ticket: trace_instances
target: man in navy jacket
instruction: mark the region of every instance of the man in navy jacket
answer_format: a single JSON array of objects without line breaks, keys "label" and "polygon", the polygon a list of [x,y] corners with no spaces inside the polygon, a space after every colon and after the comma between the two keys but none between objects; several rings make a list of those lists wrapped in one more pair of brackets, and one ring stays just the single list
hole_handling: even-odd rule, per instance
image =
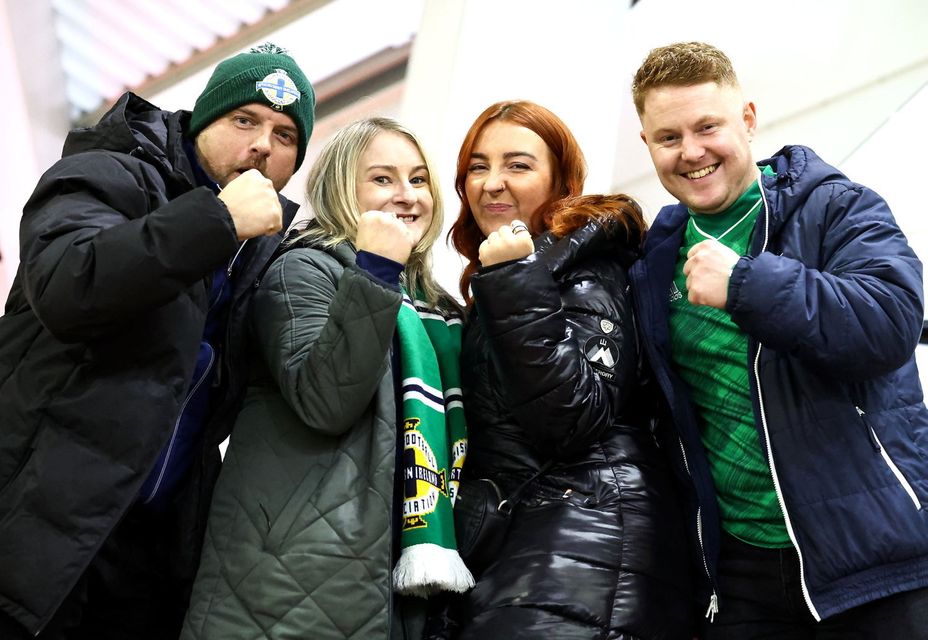
[{"label": "man in navy jacket", "polygon": [[650,51],[631,86],[645,141],[662,185],[681,202],[660,210],[630,276],[645,346],[664,398],[669,426],[661,434],[690,488],[693,544],[706,585],[704,638],[803,637],[928,638],[928,427],[928,417],[913,356],[923,321],[922,267],[884,201],[874,192],[851,181],[804,146],[786,146],[774,156],[755,164],[750,145],[756,126],[755,106],[744,99],[730,61],[720,50],[702,43],[678,43]]}]

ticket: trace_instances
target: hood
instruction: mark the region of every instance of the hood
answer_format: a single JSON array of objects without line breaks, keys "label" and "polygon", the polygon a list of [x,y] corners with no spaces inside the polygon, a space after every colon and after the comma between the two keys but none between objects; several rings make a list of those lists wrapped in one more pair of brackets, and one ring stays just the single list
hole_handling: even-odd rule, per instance
[{"label": "hood", "polygon": [[758,162],[759,166],[769,165],[777,175],[769,176],[762,176],[762,183],[768,197],[775,197],[776,201],[771,203],[772,216],[771,221],[775,228],[803,205],[814,189],[826,182],[834,181],[849,182],[841,172],[822,161],[809,147],[792,145],[784,147],[771,157]]},{"label": "hood", "polygon": [[183,149],[183,133],[191,115],[186,111],[170,112],[164,111],[133,93],[127,92],[104,114],[95,126],[73,129],[65,140],[62,157],[89,151],[106,151],[129,154],[144,159],[160,169],[166,178],[176,180],[183,176],[182,182],[188,186],[193,184],[190,164]]}]

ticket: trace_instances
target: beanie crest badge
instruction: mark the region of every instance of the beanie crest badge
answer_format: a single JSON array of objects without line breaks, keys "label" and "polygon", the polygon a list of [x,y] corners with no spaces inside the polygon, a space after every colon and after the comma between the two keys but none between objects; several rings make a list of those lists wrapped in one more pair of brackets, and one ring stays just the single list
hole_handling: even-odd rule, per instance
[{"label": "beanie crest badge", "polygon": [[273,105],[275,109],[280,110],[289,105],[301,99],[301,93],[294,82],[284,69],[275,69],[275,71],[269,74],[255,84],[255,90],[262,92],[265,98]]}]

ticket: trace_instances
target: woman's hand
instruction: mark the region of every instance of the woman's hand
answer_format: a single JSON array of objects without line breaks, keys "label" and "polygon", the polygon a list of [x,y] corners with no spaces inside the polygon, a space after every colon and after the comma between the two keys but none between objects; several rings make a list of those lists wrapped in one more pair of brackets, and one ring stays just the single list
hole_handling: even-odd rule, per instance
[{"label": "woman's hand", "polygon": [[480,244],[478,256],[482,266],[486,267],[496,264],[526,257],[534,252],[534,246],[531,235],[525,223],[515,219],[510,225],[504,225],[492,233]]},{"label": "woman's hand", "polygon": [[396,214],[374,210],[363,212],[359,219],[355,244],[355,248],[379,255],[399,263],[405,265],[414,247],[415,243],[405,224],[397,219]]}]

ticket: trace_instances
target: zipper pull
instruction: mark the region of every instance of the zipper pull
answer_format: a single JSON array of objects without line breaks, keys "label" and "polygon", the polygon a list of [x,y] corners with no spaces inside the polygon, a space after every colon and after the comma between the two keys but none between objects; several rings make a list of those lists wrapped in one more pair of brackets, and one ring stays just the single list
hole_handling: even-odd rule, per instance
[{"label": "zipper pull", "polygon": [[709,619],[710,623],[714,622],[714,617],[718,612],[719,609],[718,604],[718,597],[714,590],[710,598],[710,603],[707,611],[705,617]]},{"label": "zipper pull", "polygon": [[237,259],[241,253],[249,239],[245,239],[247,240],[242,241],[238,249],[230,261],[226,273],[227,273],[227,277],[231,278],[233,270],[234,265]]},{"label": "zipper pull", "polygon": [[865,413],[860,407],[855,405],[855,407],[867,431],[867,434],[872,446],[873,450],[877,452],[881,451],[881,447],[875,435],[873,430],[868,421]]}]

